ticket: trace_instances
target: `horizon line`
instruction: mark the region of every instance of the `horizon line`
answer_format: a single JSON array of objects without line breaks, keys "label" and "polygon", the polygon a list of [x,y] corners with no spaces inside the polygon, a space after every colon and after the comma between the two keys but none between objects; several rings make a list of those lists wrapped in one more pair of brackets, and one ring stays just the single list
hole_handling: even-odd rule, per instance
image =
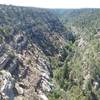
[{"label": "horizon line", "polygon": [[55,9],[61,10],[59,9],[64,10],[70,9],[68,10],[73,9],[100,9],[99,7],[95,8],[97,7],[79,7],[75,8],[73,7],[74,8],[71,7],[67,8],[63,7],[65,8],[61,7],[62,8],[58,7],[60,8],[56,7],[55,8],[53,7],[54,8],[46,7],[42,7],[34,6],[30,6],[26,5],[28,6],[20,5],[8,4],[1,4],[0,2],[0,5],[8,6],[21,7],[31,8],[44,9],[52,9],[50,10]]}]

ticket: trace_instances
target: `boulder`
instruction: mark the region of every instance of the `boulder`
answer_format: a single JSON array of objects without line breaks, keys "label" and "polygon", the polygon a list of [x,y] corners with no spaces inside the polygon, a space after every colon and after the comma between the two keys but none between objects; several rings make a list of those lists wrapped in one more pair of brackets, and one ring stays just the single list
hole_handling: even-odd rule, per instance
[{"label": "boulder", "polygon": [[1,97],[4,98],[10,98],[6,100],[13,100],[15,95],[14,96],[14,91],[13,90],[14,84],[15,82],[10,73],[4,70],[0,71],[0,89]]},{"label": "boulder", "polygon": [[22,87],[20,87],[18,83],[15,83],[15,88],[17,91],[18,95],[23,95],[24,93],[24,91]]},{"label": "boulder", "polygon": [[99,83],[96,81],[93,82],[94,87],[93,87],[96,91],[99,87]]},{"label": "boulder", "polygon": [[7,54],[5,54],[1,57],[0,58],[0,69],[3,69],[5,65],[6,65],[10,58],[9,57]]},{"label": "boulder", "polygon": [[38,91],[39,95],[38,93],[39,99],[40,100],[48,100],[47,96],[41,91]]}]

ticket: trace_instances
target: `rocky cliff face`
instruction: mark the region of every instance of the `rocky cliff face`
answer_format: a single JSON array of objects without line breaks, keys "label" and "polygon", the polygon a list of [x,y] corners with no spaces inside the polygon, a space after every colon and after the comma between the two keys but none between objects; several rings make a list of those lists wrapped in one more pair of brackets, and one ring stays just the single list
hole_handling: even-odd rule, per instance
[{"label": "rocky cliff face", "polygon": [[52,66],[50,62],[50,56],[54,56],[58,54],[60,49],[65,45],[65,41],[66,35],[65,36],[66,30],[62,24],[57,17],[47,10],[42,9],[30,8],[20,7],[10,6],[0,5],[0,95],[1,99],[0,100],[48,100],[48,99],[45,94],[46,93],[51,91],[53,87],[53,84],[49,82],[52,76],[53,78],[52,67]]}]

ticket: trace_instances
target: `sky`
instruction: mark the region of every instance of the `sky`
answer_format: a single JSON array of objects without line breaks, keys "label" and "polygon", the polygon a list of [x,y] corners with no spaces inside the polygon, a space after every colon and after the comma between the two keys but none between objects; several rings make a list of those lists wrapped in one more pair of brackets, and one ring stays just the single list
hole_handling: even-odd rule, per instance
[{"label": "sky", "polygon": [[12,5],[21,6],[29,6],[33,7],[48,8],[100,8],[100,0],[0,0],[0,4]]}]

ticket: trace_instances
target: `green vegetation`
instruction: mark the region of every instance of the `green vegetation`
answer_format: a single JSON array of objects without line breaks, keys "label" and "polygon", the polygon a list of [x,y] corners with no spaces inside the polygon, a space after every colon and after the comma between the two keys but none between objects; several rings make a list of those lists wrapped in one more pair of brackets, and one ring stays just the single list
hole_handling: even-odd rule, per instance
[{"label": "green vegetation", "polygon": [[3,38],[4,37],[0,36],[0,44],[3,43]]},{"label": "green vegetation", "polygon": [[[56,57],[52,64],[55,66],[56,66],[54,70],[54,82],[59,89],[59,91],[57,91],[58,94],[62,94],[60,95],[59,96],[60,100],[100,100],[100,95],[99,90],[100,92],[100,86],[94,86],[94,82],[98,82],[96,83],[100,84],[99,77],[100,79],[100,40],[99,36],[100,34],[98,30],[98,29],[100,25],[100,21],[99,14],[100,16],[100,11],[95,9],[94,9],[86,11],[87,10],[73,10],[73,13],[71,10],[69,14],[65,13],[66,11],[62,14],[61,15],[56,12],[59,16],[60,19],[64,24],[67,29],[75,32],[76,34],[76,39],[74,43],[71,43],[67,42],[67,45],[62,49],[60,53],[63,56],[58,59]],[[55,90],[50,97],[50,94],[49,97],[52,98],[52,100],[58,100],[55,93]],[[66,99],[63,97],[62,96],[63,90],[64,92],[67,97]],[[59,67],[59,63],[61,63],[60,65]],[[97,35],[98,37],[98,38],[96,37]],[[75,12],[75,16],[74,14]],[[55,64],[54,62],[55,60]],[[60,92],[62,93],[59,93]]]},{"label": "green vegetation", "polygon": [[86,96],[84,96],[84,94],[81,89],[77,86],[73,86],[70,90],[70,91],[67,92],[68,98],[66,99],[71,100],[88,100],[88,97]]}]

